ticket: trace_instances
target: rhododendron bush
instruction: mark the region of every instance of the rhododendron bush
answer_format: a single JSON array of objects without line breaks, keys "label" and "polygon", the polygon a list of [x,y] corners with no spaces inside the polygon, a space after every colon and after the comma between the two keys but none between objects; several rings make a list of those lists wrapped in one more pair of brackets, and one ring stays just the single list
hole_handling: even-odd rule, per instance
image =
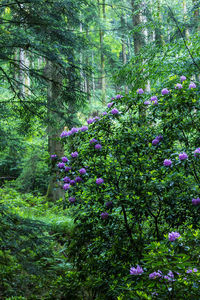
[{"label": "rhododendron bush", "polygon": [[[199,225],[200,199],[200,142],[199,125],[200,113],[199,92],[195,83],[190,81],[184,76],[174,76],[150,93],[144,92],[143,87],[126,95],[113,97],[107,108],[98,117],[88,120],[87,125],[80,128],[74,128],[61,134],[61,139],[66,145],[66,156],[60,159],[52,158],[59,171],[59,178],[66,193],[66,202],[76,225],[75,233],[66,244],[69,257],[75,266],[83,284],[102,299],[184,299],[185,295],[199,296],[200,268],[196,240],[199,235],[197,229]],[[190,225],[191,235],[186,234]]]}]

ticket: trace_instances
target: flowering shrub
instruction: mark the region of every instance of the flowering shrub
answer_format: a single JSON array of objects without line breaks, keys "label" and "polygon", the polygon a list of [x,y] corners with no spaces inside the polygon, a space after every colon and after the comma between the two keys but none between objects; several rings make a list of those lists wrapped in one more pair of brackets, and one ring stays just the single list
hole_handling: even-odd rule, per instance
[{"label": "flowering shrub", "polygon": [[[200,166],[200,151],[199,128],[200,106],[198,92],[195,84],[190,84],[186,78],[182,76],[179,84],[177,76],[166,83],[167,88],[162,87],[152,96],[139,89],[123,97],[114,97],[103,114],[101,118],[88,122],[88,127],[84,126],[72,134],[72,130],[61,134],[62,141],[67,144],[68,151],[65,157],[72,157],[60,168],[61,161],[58,165],[60,172],[60,180],[64,181],[63,187],[66,191],[66,199],[77,228],[68,245],[69,256],[86,283],[100,294],[100,299],[112,299],[108,295],[116,299],[126,292],[127,297],[122,299],[139,299],[146,293],[155,298],[157,293],[163,297],[159,299],[173,299],[164,297],[167,285],[171,290],[173,283],[185,287],[184,278],[178,279],[179,267],[175,268],[174,263],[180,264],[182,273],[184,268],[200,268],[192,263],[192,253],[185,255],[186,249],[173,259],[174,247],[180,252],[178,248],[182,239],[181,226],[192,225],[196,229],[199,224]],[[149,262],[148,257],[152,258],[150,245],[154,247],[161,247],[161,254],[155,255],[155,262]],[[135,275],[140,274],[139,279],[135,276],[130,277],[129,270]],[[169,235],[168,240],[163,242],[166,231]],[[180,300],[185,291],[176,295]],[[66,172],[71,181],[66,184]],[[146,286],[146,292],[141,288]],[[198,273],[193,272],[191,276]]]}]

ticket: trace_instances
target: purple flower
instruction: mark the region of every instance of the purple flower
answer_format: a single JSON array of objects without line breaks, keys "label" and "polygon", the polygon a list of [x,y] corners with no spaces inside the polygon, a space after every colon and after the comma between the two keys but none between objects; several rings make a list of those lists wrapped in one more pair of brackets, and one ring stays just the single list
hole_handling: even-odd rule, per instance
[{"label": "purple flower", "polygon": [[191,89],[196,88],[196,84],[192,82],[191,84],[190,82],[189,89]]},{"label": "purple flower", "polygon": [[86,174],[86,169],[85,168],[81,168],[79,171],[80,174],[82,175]]},{"label": "purple flower", "polygon": [[162,273],[159,269],[157,272],[152,272],[154,273],[149,274],[149,279],[154,279],[162,277]]},{"label": "purple flower", "polygon": [[71,167],[65,167],[65,172],[69,172],[71,169]]},{"label": "purple flower", "polygon": [[95,117],[94,117],[93,121],[94,119],[94,123],[95,122],[101,119],[99,118],[101,117],[97,116]]},{"label": "purple flower", "polygon": [[88,130],[88,126],[84,126],[80,128],[80,131],[84,132],[84,131]]},{"label": "purple flower", "polygon": [[141,88],[137,90],[138,95],[139,94],[143,94],[144,92],[145,91]]},{"label": "purple flower", "polygon": [[97,140],[93,138],[93,139],[90,140],[90,144],[99,142]]},{"label": "purple flower", "polygon": [[195,198],[197,199],[193,198],[192,200],[192,204],[196,206],[200,204],[200,198]]},{"label": "purple flower", "polygon": [[74,186],[76,182],[74,181],[76,180],[70,180],[70,185],[73,186]]},{"label": "purple flower", "polygon": [[102,213],[101,214],[101,218],[103,219],[107,219],[109,216],[110,215],[106,212]]},{"label": "purple flower", "polygon": [[186,80],[186,78],[183,74],[180,78],[181,82],[182,82]]},{"label": "purple flower", "polygon": [[107,112],[102,112],[103,117],[104,116],[107,115]]},{"label": "purple flower", "polygon": [[78,152],[76,151],[71,153],[71,157],[74,158],[78,157]]},{"label": "purple flower", "polygon": [[152,96],[151,99],[152,102],[156,100],[158,100],[157,96]]},{"label": "purple flower", "polygon": [[192,273],[193,272],[192,269],[189,269],[185,272],[188,274]]},{"label": "purple flower", "polygon": [[188,159],[188,155],[184,152],[179,154],[179,158],[180,160],[184,160]]},{"label": "purple flower", "polygon": [[193,267],[193,272],[198,272],[198,269],[194,268]]},{"label": "purple flower", "polygon": [[162,137],[164,136],[160,135],[155,138],[158,140],[159,140],[159,142],[164,138]]},{"label": "purple flower", "polygon": [[55,155],[51,155],[51,159],[56,159],[57,157],[57,155],[53,154]]},{"label": "purple flower", "polygon": [[61,169],[65,168],[65,163],[63,162],[59,162],[57,165],[57,167]]},{"label": "purple flower", "polygon": [[172,271],[169,271],[168,274],[169,277],[174,278],[174,275]]},{"label": "purple flower", "polygon": [[100,150],[102,147],[102,145],[100,144],[96,144],[95,147],[95,149]]},{"label": "purple flower", "polygon": [[113,206],[113,202],[111,201],[108,201],[108,203],[107,201],[105,205],[107,208],[111,208]]},{"label": "purple flower", "polygon": [[153,147],[154,146],[158,144],[159,142],[159,141],[156,137],[152,142]]},{"label": "purple flower", "polygon": [[111,113],[114,115],[119,113],[119,111],[115,108],[111,110]]},{"label": "purple flower", "polygon": [[75,178],[75,182],[80,183],[82,180],[82,178],[78,176]]},{"label": "purple flower", "polygon": [[122,95],[118,94],[116,95],[116,99],[119,99],[123,97]]},{"label": "purple flower", "polygon": [[97,178],[96,180],[96,184],[98,184],[99,185],[104,183],[104,180],[101,178]]},{"label": "purple flower", "polygon": [[70,197],[69,200],[70,203],[74,203],[76,201],[75,197]]},{"label": "purple flower", "polygon": [[63,131],[60,135],[61,138],[68,136],[68,132],[67,131]]},{"label": "purple flower", "polygon": [[71,134],[77,133],[79,129],[78,128],[74,128],[74,126],[71,130]]},{"label": "purple flower", "polygon": [[184,87],[179,83],[177,83],[175,87],[175,89],[182,89]]},{"label": "purple flower", "polygon": [[158,296],[159,294],[155,292],[152,292],[152,296]]},{"label": "purple flower", "polygon": [[169,241],[174,241],[180,237],[180,234],[177,232],[172,232],[168,234]]},{"label": "purple flower", "polygon": [[66,190],[70,189],[70,184],[67,184],[67,183],[63,185],[63,188],[66,192]]},{"label": "purple flower", "polygon": [[68,177],[64,177],[63,180],[65,183],[70,183],[71,179]]},{"label": "purple flower", "polygon": [[141,268],[138,264],[136,268],[132,267],[130,269],[130,275],[140,275],[144,272],[142,268],[142,266]]},{"label": "purple flower", "polygon": [[152,105],[157,105],[159,103],[157,102],[159,101],[155,100],[151,102],[154,104]]},{"label": "purple flower", "polygon": [[111,108],[111,107],[114,103],[115,102],[111,102],[107,104],[107,107],[110,108]]},{"label": "purple flower", "polygon": [[147,100],[145,101],[144,102],[145,105],[150,105],[150,101]]},{"label": "purple flower", "polygon": [[65,163],[69,161],[67,157],[63,157],[61,158],[62,162],[64,162]]},{"label": "purple flower", "polygon": [[163,163],[164,166],[171,166],[172,162],[170,159],[165,159]]},{"label": "purple flower", "polygon": [[166,95],[169,94],[169,90],[165,88],[163,89],[162,89],[161,93],[162,95]]},{"label": "purple flower", "polygon": [[72,130],[68,131],[68,136],[70,136],[74,133],[71,131]]},{"label": "purple flower", "polygon": [[197,148],[194,152],[194,156],[196,157],[200,157],[200,148]]},{"label": "purple flower", "polygon": [[87,121],[88,125],[93,123],[94,121],[94,119],[88,119]]}]

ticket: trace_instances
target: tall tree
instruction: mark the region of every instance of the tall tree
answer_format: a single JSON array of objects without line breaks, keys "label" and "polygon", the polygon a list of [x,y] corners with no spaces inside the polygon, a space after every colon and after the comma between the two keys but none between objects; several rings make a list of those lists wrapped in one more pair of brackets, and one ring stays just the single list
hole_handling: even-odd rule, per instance
[{"label": "tall tree", "polygon": [[[100,45],[100,49],[101,73],[101,81],[102,99],[102,103],[106,104],[105,103],[106,89],[106,85],[105,68],[105,63],[104,44],[104,31],[103,26],[105,26],[106,17],[105,6],[105,0],[101,0],[103,1],[101,2],[98,0],[99,14],[100,20],[99,37]],[[105,25],[102,25],[103,24]]]},{"label": "tall tree", "polygon": [[136,56],[139,52],[143,44],[143,38],[141,30],[142,21],[141,16],[141,11],[140,13],[141,8],[139,4],[138,0],[131,0],[132,10],[132,17],[134,29],[133,37],[134,43],[134,52]]},{"label": "tall tree", "polygon": [[[37,115],[48,123],[49,145],[50,154],[55,153],[53,154],[62,155],[62,150],[55,140],[58,136],[63,126],[61,120],[64,120],[66,125],[71,126],[74,122],[76,102],[83,99],[79,85],[80,81],[78,77],[79,69],[76,59],[76,55],[83,48],[84,40],[81,36],[77,40],[77,34],[76,30],[80,23],[79,17],[81,9],[85,9],[85,0],[72,1],[62,0],[55,1],[37,0],[8,0],[1,2],[0,7],[1,26],[2,36],[0,43],[1,51],[0,60],[1,58],[0,77],[4,77],[3,84],[10,91],[11,97],[10,104],[14,106],[18,103],[23,116]],[[19,76],[16,76],[6,65],[12,65],[15,69],[19,67]],[[39,64],[30,64],[29,57],[34,56],[34,60],[38,60]],[[48,72],[43,72],[45,61],[48,61]],[[30,79],[32,86],[31,85],[32,94],[29,93]]]}]

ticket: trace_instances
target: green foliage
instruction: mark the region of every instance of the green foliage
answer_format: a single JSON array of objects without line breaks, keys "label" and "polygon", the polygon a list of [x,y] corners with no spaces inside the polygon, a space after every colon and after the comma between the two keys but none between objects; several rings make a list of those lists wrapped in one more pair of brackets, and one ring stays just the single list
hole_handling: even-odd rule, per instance
[{"label": "green foliage", "polygon": [[[149,295],[150,299],[188,299],[186,298],[198,299],[200,295],[199,290],[199,279],[200,275],[199,271],[194,271],[199,264],[198,249],[199,237],[200,239],[199,230],[195,230],[190,226],[185,227],[185,231],[177,241],[173,242],[168,241],[167,234],[164,241],[157,242],[153,242],[145,248],[145,252],[143,260],[145,273],[136,281],[136,285],[131,284],[132,289],[137,295],[138,291],[145,291]],[[162,276],[158,276],[153,279],[149,279],[149,274],[160,271],[158,270],[162,270]],[[169,270],[173,273],[172,277],[169,276]],[[192,269],[192,273],[188,271]]]},{"label": "green foliage", "polygon": [[[36,197],[30,194],[22,194],[10,188],[0,189],[0,200],[1,198],[0,209],[1,218],[0,235],[1,244],[0,251],[0,257],[1,299],[57,299],[61,299],[69,294],[73,291],[73,284],[70,284],[70,280],[73,281],[75,271],[65,258],[65,253],[66,249],[62,246],[66,237],[71,235],[74,226],[66,211],[61,214],[62,207],[62,203],[58,203],[51,207],[45,201],[45,197]],[[79,287],[74,282],[74,290]]]},{"label": "green foliage", "polygon": [[[82,278],[83,285],[87,287],[90,292],[96,292],[97,299],[115,299],[120,296],[124,299],[151,299],[148,284],[151,292],[154,285],[144,276],[144,280],[132,275],[133,286],[138,283],[133,291],[129,291],[132,286],[129,273],[130,266],[140,264],[148,271],[155,268],[160,268],[163,273],[171,271],[175,272],[175,264],[182,272],[195,262],[195,257],[191,254],[186,253],[184,249],[190,246],[186,242],[176,254],[167,241],[163,241],[164,234],[177,230],[187,222],[195,228],[199,227],[199,207],[192,205],[192,198],[199,197],[199,156],[195,157],[193,152],[199,145],[199,92],[195,89],[189,89],[189,80],[183,81],[183,89],[175,89],[175,85],[179,82],[179,78],[175,76],[165,81],[159,89],[153,92],[158,96],[158,105],[153,104],[145,106],[144,101],[150,98],[150,94],[139,95],[134,91],[122,98],[113,100],[113,106],[109,109],[107,114],[92,124],[86,132],[80,132],[66,138],[69,152],[79,151],[78,158],[71,158],[69,163],[72,168],[69,174],[70,180],[80,175],[83,181],[69,188],[65,198],[75,197],[75,204],[68,202],[76,226],[71,239],[67,243],[69,256]],[[185,295],[185,284],[183,279],[173,290],[174,294],[183,284],[184,288],[178,295],[179,299]],[[166,284],[159,289],[163,299],[171,299],[171,289],[168,296],[164,297]],[[160,89],[168,87],[169,93],[164,96],[160,95]],[[189,155],[187,160],[180,160],[179,154],[185,152]],[[172,159],[172,165],[167,167],[163,165],[164,159]],[[155,146],[151,143],[157,136],[163,136]],[[88,172],[81,176],[78,170],[84,167]],[[194,297],[198,296],[198,288],[194,287],[192,291]],[[121,112],[115,115],[111,113],[114,106]],[[104,184],[96,184],[96,178],[103,178]],[[102,145],[102,149],[94,149],[97,143]],[[158,247],[158,254],[152,251],[152,247]],[[66,174],[61,169],[60,175],[62,179]],[[98,142],[90,143],[91,138],[95,138]],[[150,263],[151,254],[156,256]],[[111,201],[112,205],[108,207],[106,203]],[[101,214],[107,212],[106,217]],[[196,261],[196,268],[200,263]],[[142,287],[147,286],[147,291]]]}]

